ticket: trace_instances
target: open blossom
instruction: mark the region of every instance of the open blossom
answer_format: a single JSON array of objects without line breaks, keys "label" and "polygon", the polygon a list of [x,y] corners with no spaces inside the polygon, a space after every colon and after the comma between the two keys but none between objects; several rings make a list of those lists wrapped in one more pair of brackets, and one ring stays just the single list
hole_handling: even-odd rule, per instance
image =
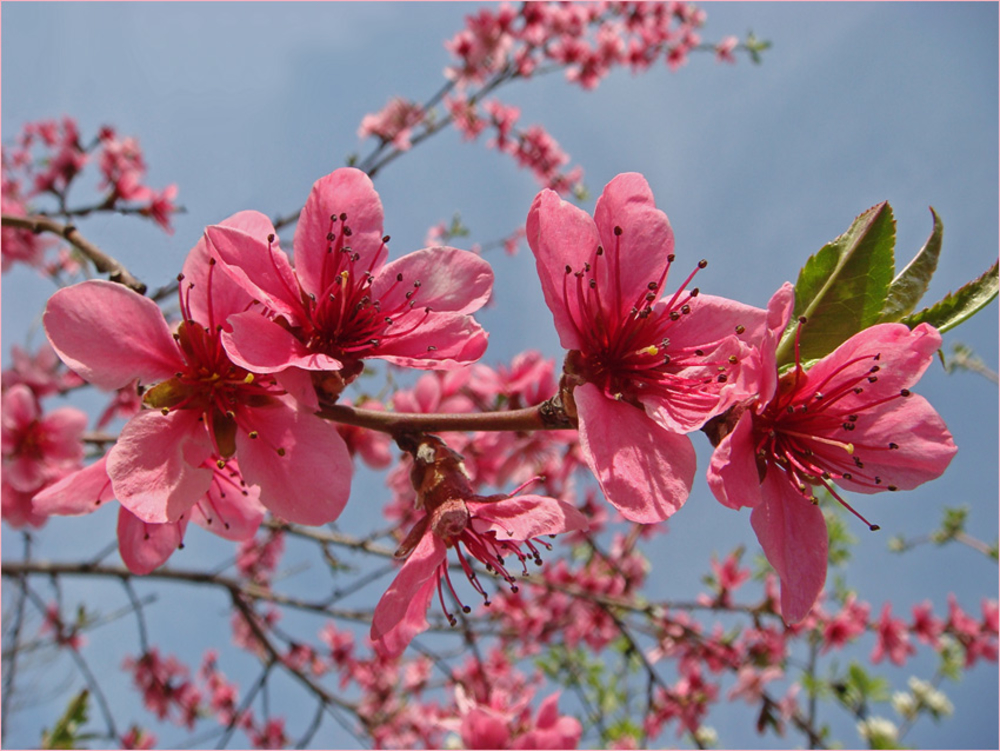
[{"label": "open blossom", "polygon": [[406,560],[392,584],[376,606],[370,635],[379,653],[388,656],[400,655],[414,636],[427,627],[426,611],[436,591],[450,621],[455,619],[444,606],[443,584],[454,592],[447,565],[448,548],[452,548],[474,588],[488,602],[487,594],[471,566],[467,556],[479,560],[514,588],[516,579],[503,562],[510,555],[526,570],[528,559],[541,560],[533,539],[582,528],[587,524],[585,517],[570,504],[547,497],[534,495],[485,497],[474,494],[459,457],[436,437],[425,436],[415,451],[415,461],[411,476],[418,493],[418,504],[425,512],[401,544],[395,555]]},{"label": "open blossom", "polygon": [[[122,505],[119,509],[117,528],[119,551],[123,561],[132,573],[144,575],[159,567],[181,546],[188,522],[192,521],[207,530],[229,540],[244,540],[252,537],[263,520],[264,508],[259,501],[259,489],[245,484],[235,461],[228,461],[222,469],[210,459],[201,466],[213,475],[209,489],[182,518],[174,522],[154,523],[145,522]],[[66,476],[35,495],[32,504],[34,512],[47,515],[74,516],[92,513],[115,498],[107,467],[107,454],[91,465]]]},{"label": "open blossom", "polygon": [[[558,704],[559,692],[549,695],[540,703],[537,718],[532,718],[529,703],[530,695],[512,701],[500,691],[494,693],[504,696],[498,701],[492,700],[487,705],[468,695],[460,683],[455,690],[458,717],[446,719],[440,722],[441,726],[458,733],[465,749],[569,749],[576,748],[582,734],[582,726],[574,717],[559,715]],[[495,706],[502,703],[509,706]]]},{"label": "open blossom", "polygon": [[34,394],[27,385],[17,384],[4,391],[2,401],[2,464],[4,481],[22,493],[36,490],[79,466],[83,456],[82,435],[87,423],[87,415],[76,408],[63,407],[44,414]]},{"label": "open blossom", "polygon": [[294,238],[295,269],[278,245],[267,218],[258,213],[255,229],[221,225],[207,229],[208,240],[237,282],[261,305],[228,319],[233,331],[221,335],[232,361],[252,372],[275,372],[280,382],[308,407],[318,406],[310,371],[327,396],[335,397],[363,368],[362,358],[375,356],[406,367],[450,369],[477,360],[485,350],[488,336],[469,314],[480,308],[490,296],[493,277],[489,264],[471,252],[445,247],[422,249],[386,264],[388,236],[382,236],[383,216],[381,201],[366,173],[347,167],[317,180],[300,215]]},{"label": "open blossom", "polygon": [[[204,465],[209,459],[221,468],[238,453],[245,482],[261,487],[261,503],[286,520],[306,524],[322,524],[337,517],[348,499],[352,462],[335,426],[300,410],[273,378],[253,374],[230,361],[219,339],[227,316],[248,306],[250,297],[217,269],[203,238],[187,257],[178,291],[183,320],[172,333],[156,303],[120,285],[102,281],[89,281],[62,289],[49,300],[43,320],[49,340],[62,359],[88,381],[103,389],[119,389],[137,378],[145,388],[143,400],[147,408],[128,421],[107,458],[107,470],[116,498],[145,523],[177,522],[212,488],[213,472]],[[246,212],[228,219],[228,225],[250,232],[260,228],[256,215]]]},{"label": "open blossom", "polygon": [[768,307],[768,331],[761,341],[762,378],[758,398],[735,407],[725,421],[726,433],[715,448],[707,480],[718,500],[731,508],[752,507],[751,523],[769,561],[781,579],[781,612],[788,624],[802,620],[809,612],[825,581],[827,562],[827,529],[812,488],[820,484],[848,509],[854,511],[832,486],[867,493],[913,488],[942,474],[957,450],[943,421],[925,399],[910,392],[942,343],[939,332],[924,323],[911,330],[903,324],[879,324],[857,333],[806,371],[799,362],[778,379],[775,356],[776,346],[794,307],[794,291],[788,283],[773,296]]},{"label": "open blossom", "polygon": [[399,97],[393,97],[380,112],[366,115],[362,120],[358,130],[359,137],[363,138],[373,135],[378,137],[385,142],[390,142],[400,151],[407,151],[411,146],[410,136],[413,128],[423,122],[425,115],[423,108],[417,103],[409,102]]},{"label": "open blossom", "polygon": [[673,233],[665,214],[656,208],[651,191],[641,174],[621,174],[609,183],[597,203],[593,218],[547,189],[537,196],[527,218],[527,240],[535,256],[546,303],[552,312],[562,346],[569,351],[564,368],[571,383],[583,454],[609,500],[630,520],[646,523],[661,521],[680,508],[690,492],[695,470],[695,454],[690,439],[681,434],[691,432],[734,402],[749,395],[741,362],[751,350],[742,338],[754,337],[763,326],[764,312],[732,301],[701,294],[697,288],[686,290],[694,273],[672,295],[664,289],[673,258]]}]

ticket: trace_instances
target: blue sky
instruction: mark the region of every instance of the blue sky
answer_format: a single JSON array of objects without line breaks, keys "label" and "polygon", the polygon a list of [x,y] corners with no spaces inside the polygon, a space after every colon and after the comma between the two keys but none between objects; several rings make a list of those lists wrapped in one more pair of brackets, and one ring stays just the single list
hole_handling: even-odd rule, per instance
[{"label": "blue sky", "polygon": [[[605,183],[621,171],[643,171],[675,230],[678,260],[710,260],[698,283],[702,290],[761,306],[807,257],[847,228],[853,217],[879,201],[890,200],[897,220],[897,265],[901,267],[921,246],[931,229],[930,205],[945,223],[943,260],[926,299],[931,303],[985,270],[996,256],[998,233],[998,6],[993,3],[720,3],[707,5],[706,41],[751,30],[774,43],[761,64],[722,65],[705,53],[674,74],[661,65],[639,77],[620,70],[594,92],[583,92],[556,75],[500,90],[498,97],[521,108],[523,124],[542,122],[583,169],[593,202]],[[3,140],[7,144],[25,121],[69,114],[87,135],[106,122],[142,141],[154,188],[177,182],[186,213],[177,217],[172,238],[141,222],[99,217],[80,227],[154,287],[172,278],[204,227],[242,209],[256,208],[272,216],[300,208],[313,181],[370,147],[356,138],[357,123],[396,94],[421,101],[438,89],[448,57],[441,43],[457,31],[474,3],[4,3],[2,40]],[[890,596],[901,612],[927,598],[943,611],[946,593],[954,591],[965,609],[978,614],[980,596],[997,596],[997,568],[965,548],[926,549],[900,557],[885,551],[889,536],[918,536],[937,525],[943,505],[969,504],[971,530],[991,542],[997,534],[997,387],[972,373],[947,374],[934,365],[918,387],[947,421],[961,450],[944,478],[905,495],[865,497],[858,507],[884,529],[879,535],[851,529],[862,541],[849,582],[877,607]],[[475,242],[495,240],[521,224],[539,186],[508,159],[446,131],[391,165],[376,180],[396,254],[421,247],[427,228],[459,211]],[[717,505],[701,481],[652,560],[671,576],[657,576],[650,597],[686,596],[697,586],[712,550],[723,554],[742,541],[757,550],[746,517]],[[479,317],[492,336],[485,361],[495,365],[528,346],[561,358],[528,251],[513,257],[494,255],[497,304]],[[951,691],[957,716],[939,727],[921,725],[906,741],[920,746],[995,747],[997,740],[997,673],[993,666],[978,669]],[[49,284],[20,269],[3,277],[3,340],[6,350],[33,328]],[[996,369],[998,332],[995,305],[945,337],[945,349],[963,341]],[[21,712],[9,741],[28,745],[60,705],[58,700]],[[768,744],[745,731],[751,720],[735,711],[731,724],[712,718],[725,745]],[[51,523],[40,547],[79,544],[79,522]],[[219,562],[221,554],[201,535],[178,565]],[[204,636],[202,619],[192,618],[175,627],[176,640]],[[340,525],[372,525],[371,513],[352,503]],[[98,550],[112,536],[112,519],[90,521]],[[94,651],[117,661],[119,652],[94,638]],[[829,719],[850,743],[850,726],[832,712]],[[13,555],[17,538],[4,529],[5,556]],[[696,440],[701,468],[707,464],[708,442]],[[908,670],[887,670],[896,683],[905,683]],[[333,734],[319,745],[351,743]],[[205,600],[205,610],[217,613],[220,603]]]}]

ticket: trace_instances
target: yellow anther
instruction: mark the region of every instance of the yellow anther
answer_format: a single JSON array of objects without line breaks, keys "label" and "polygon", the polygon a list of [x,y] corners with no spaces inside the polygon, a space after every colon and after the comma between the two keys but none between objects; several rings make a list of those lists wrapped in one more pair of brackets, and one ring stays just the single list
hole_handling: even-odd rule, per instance
[{"label": "yellow anther", "polygon": [[651,345],[638,351],[641,353],[649,355],[657,355],[660,351],[658,347],[654,345]]},{"label": "yellow anther", "polygon": [[247,384],[251,384],[254,380],[255,377],[253,373],[247,373],[247,374],[244,379],[244,383]]}]

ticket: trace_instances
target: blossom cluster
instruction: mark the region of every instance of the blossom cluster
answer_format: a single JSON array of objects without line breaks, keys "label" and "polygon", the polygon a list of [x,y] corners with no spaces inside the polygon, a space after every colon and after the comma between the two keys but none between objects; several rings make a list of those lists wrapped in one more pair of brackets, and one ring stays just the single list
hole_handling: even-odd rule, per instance
[{"label": "blossom cluster", "polygon": [[[2,213],[14,217],[27,217],[39,210],[45,199],[53,200],[56,206],[48,213],[69,216],[85,216],[96,211],[110,211],[149,217],[168,233],[172,233],[171,218],[178,209],[176,203],[177,185],[170,185],[159,191],[146,185],[147,167],[140,145],[134,137],[119,137],[111,127],[102,127],[91,143],[84,142],[75,119],[64,117],[59,120],[45,120],[27,123],[11,145],[2,149]],[[62,253],[57,261],[46,264],[47,251],[56,245],[52,240],[21,227],[3,226],[2,265],[4,273],[15,263],[22,263],[54,273],[60,270],[74,271],[76,266],[68,254]],[[93,204],[85,206],[70,206],[69,190],[89,164],[97,164],[102,179],[95,187],[101,197]]]}]

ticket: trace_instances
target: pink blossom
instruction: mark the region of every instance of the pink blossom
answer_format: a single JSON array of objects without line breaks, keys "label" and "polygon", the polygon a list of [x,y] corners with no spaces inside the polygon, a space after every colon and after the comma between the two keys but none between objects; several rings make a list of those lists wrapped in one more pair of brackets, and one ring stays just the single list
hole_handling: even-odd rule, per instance
[{"label": "pink blossom", "polygon": [[133,681],[142,693],[145,706],[162,720],[167,718],[175,709],[180,715],[173,719],[192,728],[201,704],[201,694],[189,677],[189,670],[173,656],[161,660],[157,648],[152,648],[137,659],[127,657],[123,663],[123,668],[133,674]]},{"label": "pink blossom", "polygon": [[[188,512],[175,522],[149,523],[139,518],[124,506],[119,507],[117,532],[120,554],[129,571],[144,576],[162,565],[182,544],[186,526],[191,519],[200,526],[226,539],[240,540],[252,537],[263,518],[264,510],[258,501],[259,489],[245,486],[235,461],[230,461],[222,468],[209,459],[202,466],[212,474],[212,481],[207,491]],[[36,514],[73,516],[91,513],[115,498],[105,455],[92,464],[63,478],[35,495],[33,505]]]},{"label": "pink blossom", "polygon": [[469,314],[480,308],[490,296],[493,276],[489,264],[470,252],[444,247],[418,250],[386,265],[388,237],[382,235],[382,205],[367,174],[347,167],[316,181],[299,219],[294,240],[295,270],[277,244],[268,220],[257,213],[254,231],[232,226],[209,227],[206,235],[232,275],[261,307],[228,318],[232,329],[221,336],[232,361],[252,372],[276,372],[280,381],[308,407],[318,406],[309,373],[330,398],[361,372],[363,357],[378,357],[406,367],[451,369],[480,358],[486,346],[487,335]]},{"label": "pink blossom", "polygon": [[[102,281],[89,281],[57,291],[49,301],[43,320],[50,341],[61,358],[88,381],[104,389],[119,389],[137,378],[147,387],[142,398],[147,408],[128,421],[108,456],[107,468],[117,500],[143,521],[153,523],[175,522],[191,509],[213,484],[213,472],[203,465],[210,459],[222,468],[237,453],[246,482],[260,486],[262,503],[285,520],[306,524],[321,524],[336,518],[348,500],[352,462],[336,428],[311,414],[300,411],[274,379],[248,372],[228,359],[220,339],[223,323],[231,313],[245,309],[251,298],[216,269],[204,239],[188,255],[179,291],[183,320],[172,334],[157,304],[122,286]],[[244,212],[227,220],[227,226],[246,232],[261,228],[256,216]]]},{"label": "pink blossom", "polygon": [[66,369],[55,352],[47,342],[43,342],[33,354],[28,353],[16,344],[12,346],[10,352],[12,366],[2,372],[3,389],[7,389],[19,383],[27,385],[38,399],[83,385],[84,381],[75,373]]},{"label": "pink blossom", "polygon": [[44,414],[34,394],[27,385],[17,384],[2,393],[2,427],[1,433],[3,481],[19,492],[26,493],[37,490],[79,466],[83,456],[82,434],[87,424],[87,415],[76,408],[63,407]]},{"label": "pink blossom", "polygon": [[811,488],[822,484],[844,507],[853,510],[831,484],[864,493],[913,488],[942,474],[957,450],[942,420],[926,401],[909,390],[927,368],[942,340],[936,330],[924,323],[911,330],[901,324],[880,324],[859,332],[806,371],[799,362],[778,380],[775,365],[776,344],[791,314],[794,292],[788,283],[775,294],[768,306],[768,330],[760,344],[761,378],[758,398],[735,407],[725,422],[726,433],[717,444],[708,473],[708,483],[719,501],[732,508],[752,507],[751,523],[768,559],[781,579],[781,611],[787,624],[802,620],[808,613],[824,584],[827,565],[827,534],[825,520]]},{"label": "pink blossom", "polygon": [[748,704],[753,705],[759,702],[765,686],[769,682],[783,677],[784,671],[778,666],[769,666],[762,669],[753,665],[744,665],[737,671],[737,682],[728,693],[728,699],[732,700],[741,698]]},{"label": "pink blossom", "polygon": [[928,600],[912,607],[913,620],[910,630],[918,639],[926,644],[937,647],[939,643],[939,638],[944,629],[945,623],[933,615],[933,606]]},{"label": "pink blossom", "polygon": [[867,603],[857,603],[855,594],[851,593],[847,597],[840,612],[835,616],[827,621],[823,628],[823,637],[824,645],[821,653],[825,653],[831,649],[844,647],[847,643],[865,633],[867,629],[870,607]]},{"label": "pink blossom", "polygon": [[695,455],[690,439],[681,434],[698,429],[707,420],[749,393],[738,363],[751,350],[737,337],[737,332],[751,336],[763,325],[763,311],[686,289],[693,274],[669,297],[664,294],[667,275],[673,262],[673,234],[666,215],[655,207],[653,195],[641,174],[621,174],[609,183],[598,201],[593,218],[548,190],[539,193],[527,218],[527,240],[534,253],[546,302],[552,312],[562,346],[569,351],[564,368],[572,384],[582,452],[609,501],[629,520],[648,523],[664,520],[681,507],[691,489],[695,468]]},{"label": "pink blossom", "polygon": [[455,621],[444,605],[442,581],[453,591],[447,564],[447,548],[452,548],[475,590],[488,602],[488,595],[479,581],[466,556],[479,560],[514,588],[516,580],[502,560],[512,555],[526,572],[527,560],[540,560],[540,553],[533,542],[534,538],[586,527],[586,519],[571,505],[554,499],[536,495],[482,497],[473,493],[458,456],[438,439],[426,435],[416,450],[416,462],[412,475],[418,491],[418,506],[426,511],[394,554],[406,560],[392,584],[376,606],[370,635],[379,653],[388,656],[400,655],[414,636],[427,627],[426,611],[436,590],[449,621]]},{"label": "pink blossom", "polygon": [[878,664],[886,655],[895,665],[903,665],[909,655],[915,654],[916,650],[910,642],[905,621],[891,618],[891,604],[886,602],[875,628],[878,639],[871,655],[872,662]]},{"label": "pink blossom", "polygon": [[121,749],[153,749],[156,745],[157,737],[148,731],[134,725],[120,738]]},{"label": "pink blossom", "polygon": [[739,43],[737,36],[727,36],[714,46],[717,60],[721,62],[726,62],[732,64],[736,64],[736,59],[733,53]]},{"label": "pink blossom", "polygon": [[380,112],[366,115],[362,120],[358,130],[358,137],[378,136],[383,142],[391,142],[395,148],[401,151],[407,151],[411,146],[410,136],[413,128],[423,122],[426,114],[421,106],[414,102],[409,102],[399,97],[393,97]]}]

